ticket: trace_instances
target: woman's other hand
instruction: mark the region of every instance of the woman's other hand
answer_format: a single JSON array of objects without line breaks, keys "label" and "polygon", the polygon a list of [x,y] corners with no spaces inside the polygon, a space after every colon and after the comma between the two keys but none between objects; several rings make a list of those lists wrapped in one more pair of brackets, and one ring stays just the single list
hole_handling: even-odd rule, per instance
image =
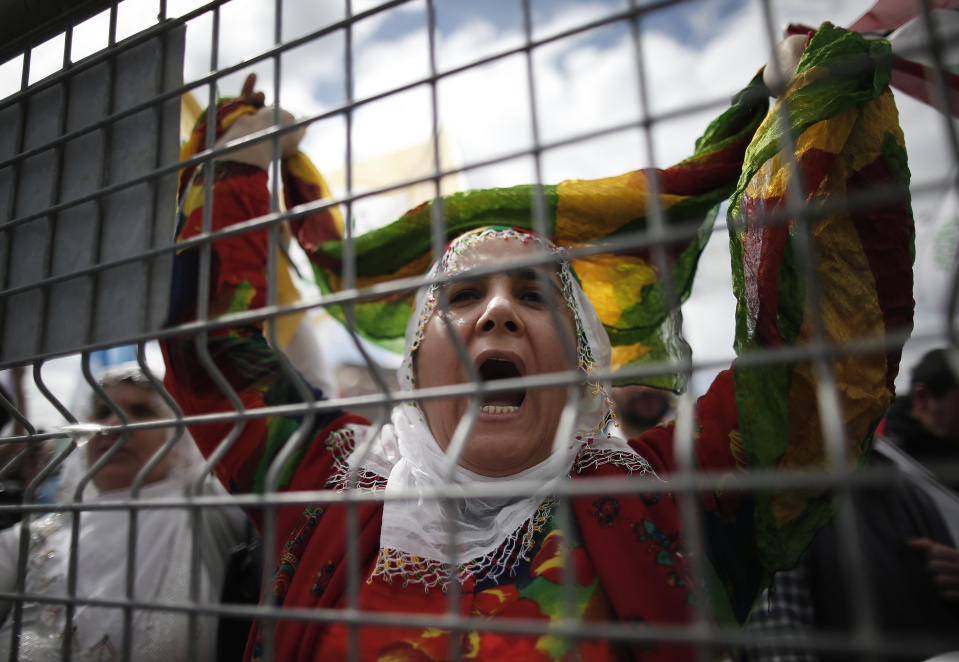
[{"label": "woman's other hand", "polygon": [[[268,129],[274,125],[274,107],[262,107],[256,113],[243,115],[237,118],[216,142],[214,147],[221,147],[244,136]],[[273,153],[273,138],[265,138],[241,149],[231,152],[223,158],[227,160],[237,161],[258,166],[265,169],[269,166]],[[302,127],[282,134],[279,138],[280,158],[287,158],[295,154],[306,129]],[[256,74],[249,74],[242,89],[241,96],[249,98],[254,105],[263,104],[263,93],[253,91],[256,79]],[[281,108],[279,112],[279,125],[284,126],[292,123],[296,120],[291,113]]]},{"label": "woman's other hand", "polygon": [[767,64],[763,73],[763,81],[773,96],[779,96],[786,87],[796,72],[799,61],[805,49],[809,35],[797,34],[786,37],[776,45],[772,57]]}]

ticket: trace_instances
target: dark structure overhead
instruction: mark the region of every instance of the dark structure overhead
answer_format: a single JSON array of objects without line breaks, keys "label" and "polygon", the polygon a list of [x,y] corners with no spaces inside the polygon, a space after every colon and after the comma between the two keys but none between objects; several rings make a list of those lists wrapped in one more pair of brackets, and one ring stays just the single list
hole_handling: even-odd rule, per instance
[{"label": "dark structure overhead", "polygon": [[91,0],[76,2],[72,0],[0,0],[0,63],[4,62],[33,46],[43,42],[64,30],[71,24],[76,24],[112,6],[116,0]]}]

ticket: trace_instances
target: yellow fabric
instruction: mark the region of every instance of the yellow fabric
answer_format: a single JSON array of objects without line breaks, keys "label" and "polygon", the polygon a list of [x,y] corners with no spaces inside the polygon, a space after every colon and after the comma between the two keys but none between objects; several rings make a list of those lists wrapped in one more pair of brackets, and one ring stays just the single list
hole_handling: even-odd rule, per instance
[{"label": "yellow fabric", "polygon": [[655,283],[657,279],[656,270],[645,260],[636,256],[600,254],[585,259],[573,260],[572,266],[582,283],[585,293],[594,306],[601,322],[608,326],[615,326],[621,316],[623,311],[636,303],[638,294],[644,286]]},{"label": "yellow fabric", "polygon": [[[289,306],[301,300],[300,294],[293,281],[290,273],[291,267],[289,260],[283,251],[277,248],[277,307]],[[304,317],[306,311],[281,315],[276,318],[276,340],[281,348],[286,348]]]},{"label": "yellow fabric", "polygon": [[202,108],[199,103],[191,92],[186,92],[181,97],[181,111],[180,130],[181,142],[188,140],[198,119],[202,112]]},{"label": "yellow fabric", "polygon": [[201,186],[190,186],[184,194],[184,198],[182,202],[182,213],[184,218],[188,218],[197,209],[203,207],[204,197],[204,188]]},{"label": "yellow fabric", "polygon": [[616,345],[611,347],[611,364],[614,371],[638,359],[649,351],[650,347],[640,342],[630,345]]},{"label": "yellow fabric", "polygon": [[[617,176],[592,180],[568,180],[558,184],[557,189],[559,199],[556,215],[554,242],[560,245],[580,244],[604,237],[625,225],[632,220],[646,215],[650,197],[647,178],[642,171],[634,171]],[[658,198],[662,209],[667,209],[684,196],[660,194]]]},{"label": "yellow fabric", "polygon": [[[840,152],[859,116],[859,109],[853,108],[829,120],[817,123],[810,127],[797,139],[793,158],[797,160],[809,149],[823,150],[834,154]],[[765,162],[752,178],[745,192],[747,196],[756,199],[785,197],[787,184],[790,180],[790,162],[785,156],[783,152],[779,152],[771,159]],[[778,108],[774,108],[771,113],[776,113]]]}]

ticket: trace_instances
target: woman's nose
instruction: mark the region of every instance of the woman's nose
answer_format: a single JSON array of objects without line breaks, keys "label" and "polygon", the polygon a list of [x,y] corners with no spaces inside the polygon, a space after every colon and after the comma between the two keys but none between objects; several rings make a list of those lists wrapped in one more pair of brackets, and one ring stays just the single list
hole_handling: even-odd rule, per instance
[{"label": "woman's nose", "polygon": [[494,330],[505,331],[509,333],[520,333],[523,329],[523,324],[513,303],[508,296],[496,295],[489,299],[484,313],[477,321],[478,330],[482,332],[490,332]]}]

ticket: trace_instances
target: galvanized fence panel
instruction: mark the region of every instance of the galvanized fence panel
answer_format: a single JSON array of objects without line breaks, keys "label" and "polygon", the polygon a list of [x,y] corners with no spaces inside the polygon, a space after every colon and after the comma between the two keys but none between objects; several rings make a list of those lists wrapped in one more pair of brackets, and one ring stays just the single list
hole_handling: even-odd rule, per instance
[{"label": "galvanized fence panel", "polygon": [[[555,181],[667,163],[684,155],[707,118],[722,110],[735,89],[709,84],[709,73],[686,72],[698,85],[670,85],[665,61],[705,17],[739,16],[733,25],[764,57],[742,69],[747,80],[779,39],[778,24],[802,9],[800,4],[681,1],[600,3],[580,7],[523,0],[492,3],[485,23],[463,4],[444,0],[328,3],[219,0],[206,3],[125,1],[90,19],[103,2],[27,20],[26,42],[11,41],[2,55],[20,63],[19,82],[0,108],[0,368],[28,367],[33,389],[62,420],[54,426],[32,420],[29,403],[0,401],[12,422],[0,443],[8,449],[0,479],[8,481],[39,446],[54,446],[44,468],[23,487],[23,505],[1,505],[0,511],[34,518],[52,510],[69,519],[70,544],[66,595],[52,596],[28,591],[30,524],[22,528],[13,590],[0,590],[16,633],[31,604],[65,610],[61,633],[70,633],[79,606],[94,605],[120,610],[126,635],[110,652],[119,659],[139,659],[134,636],[140,613],[182,613],[188,616],[187,658],[196,659],[203,615],[255,617],[265,623],[262,658],[273,659],[273,625],[281,619],[348,625],[352,658],[357,659],[360,625],[439,627],[455,632],[547,633],[571,641],[589,639],[636,643],[679,642],[701,645],[702,659],[718,659],[745,644],[784,641],[755,631],[719,627],[707,620],[672,626],[587,621],[574,616],[574,573],[565,572],[566,618],[545,622],[476,619],[460,615],[458,586],[453,582],[444,615],[359,610],[365,569],[356,553],[348,555],[347,609],[299,609],[203,602],[198,591],[204,524],[210,513],[236,503],[261,513],[266,541],[277,536],[275,514],[284,505],[349,503],[346,534],[349,550],[357,550],[359,505],[385,499],[381,492],[280,491],[285,462],[309,441],[314,419],[330,409],[368,407],[375,434],[388,420],[388,407],[405,397],[389,379],[386,358],[359,339],[350,321],[355,302],[424,284],[420,274],[386,286],[359,287],[352,237],[395,216],[406,195],[437,196],[466,179],[476,187]],[[279,300],[283,223],[304,210],[285,211],[280,203],[278,161],[270,169],[271,212],[244,225],[241,231],[269,228],[268,303],[264,308],[234,316],[231,323],[265,322],[265,334],[276,347],[281,316],[343,306],[349,331],[324,347],[329,363],[350,352],[372,372],[369,392],[315,401],[296,358],[280,360],[304,402],[253,409],[245,407],[216,368],[203,340],[225,326],[210,309],[211,243],[234,230],[213,232],[208,210],[194,245],[200,246],[197,322],[163,330],[169,291],[181,95],[191,95],[202,108],[237,90],[248,72],[256,72],[269,101],[298,113],[295,126],[309,129],[303,145],[330,176],[346,225],[342,293],[326,296],[310,290],[294,303]],[[706,576],[696,495],[705,490],[833,489],[840,497],[838,562],[846,566],[858,617],[851,632],[817,632],[787,641],[811,652],[851,654],[930,653],[959,646],[959,641],[889,635],[868,618],[870,601],[856,562],[863,554],[849,505],[850,491],[895,481],[892,471],[851,472],[840,460],[844,421],[829,362],[838,355],[881,352],[905,338],[861,339],[835,346],[818,333],[810,346],[780,348],[742,358],[742,366],[809,361],[819,381],[818,400],[824,435],[837,460],[823,472],[804,474],[756,471],[734,476],[696,473],[692,461],[694,394],[680,396],[676,409],[678,471],[667,484],[630,478],[569,482],[556,488],[560,526],[571,527],[573,496],[631,493],[677,495],[697,584]],[[283,413],[299,416],[301,422],[265,475],[263,493],[228,496],[205,493],[199,480],[184,495],[145,502],[138,497],[152,467],[172,451],[187,424],[230,423],[218,454],[231,445],[248,422]],[[96,463],[52,506],[34,498],[46,479],[96,431],[120,433],[116,452],[131,433],[160,428],[172,432],[159,453],[137,474],[131,493],[121,499],[89,502],[82,490],[111,455]],[[915,102],[901,97],[906,134],[921,151],[910,153],[920,259],[932,243],[947,241],[957,222],[937,220],[956,193],[957,126],[948,113],[924,115],[925,131],[909,136]],[[151,534],[136,523],[157,509],[186,510],[192,531],[190,599],[175,603],[140,600],[134,583],[137,541]],[[79,526],[85,513],[113,510],[129,513],[125,593],[95,600],[78,594]],[[150,369],[149,342],[186,332],[198,339],[198,358],[234,409],[186,418]],[[131,343],[137,346],[137,360],[169,408],[163,416],[136,420],[99,387],[91,352]],[[943,255],[920,290],[917,326],[903,369],[926,347],[940,344],[956,352],[956,307],[959,296],[953,233],[951,254]],[[115,413],[107,422],[85,427],[87,401],[45,381],[44,365],[78,353],[81,378]],[[379,151],[396,153],[418,140],[426,168],[393,170],[375,179],[364,166],[377,152],[367,133],[385,142],[408,133]],[[946,33],[910,55],[930,61],[932,99],[945,110],[949,85],[940,75],[954,35]],[[509,484],[452,486],[419,496],[452,502],[465,496],[523,496],[539,486],[517,480]],[[622,238],[626,246],[649,248],[662,267],[672,235],[658,210],[646,231]],[[695,386],[729,363],[729,351],[645,370],[688,373]],[[34,81],[30,68],[43,39],[63,34],[62,63],[51,77]],[[72,62],[73,36],[92,20],[107,25],[102,51]],[[576,386],[582,379],[573,372],[522,380],[523,387]],[[621,77],[617,103],[596,105],[605,72]],[[190,163],[207,165],[241,146],[215,147],[212,137]],[[434,398],[474,394],[481,386],[472,384],[427,390],[415,397]],[[432,219],[434,255],[443,249],[446,220],[440,210]],[[262,564],[268,589],[281,560],[267,543]],[[937,470],[945,481],[959,479],[959,463],[944,462]],[[919,20],[930,35],[932,2],[918,2]],[[256,139],[277,143],[291,128],[274,127]],[[594,58],[609,43],[623,45],[616,60]],[[816,267],[809,250],[795,268],[809,277]],[[86,659],[87,652],[64,646],[62,659]],[[466,156],[455,160],[449,137],[463,145]],[[534,224],[543,225],[542,200],[534,204]],[[481,36],[457,31],[470,18]],[[840,6],[847,19],[866,8]],[[664,296],[679,308],[667,278]],[[726,243],[721,223],[711,244]],[[687,135],[686,148],[672,144],[675,135]]]}]

